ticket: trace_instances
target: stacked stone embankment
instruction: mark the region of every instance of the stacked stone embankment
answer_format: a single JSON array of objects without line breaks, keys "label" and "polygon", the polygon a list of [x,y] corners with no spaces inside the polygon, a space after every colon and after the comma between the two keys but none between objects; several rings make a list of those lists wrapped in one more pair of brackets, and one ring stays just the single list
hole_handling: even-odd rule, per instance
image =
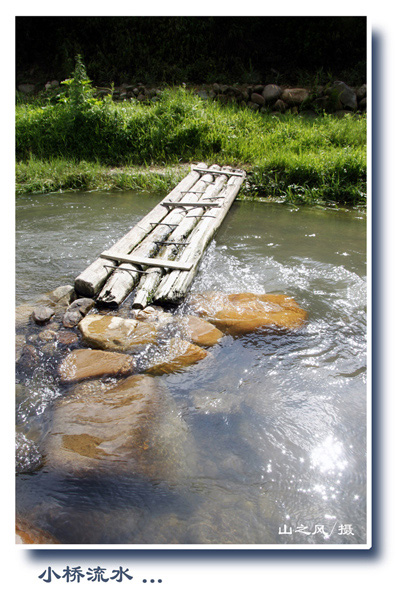
[{"label": "stacked stone embankment", "polygon": [[[290,113],[295,114],[307,112],[317,114],[324,111],[328,113],[365,112],[367,107],[367,88],[366,84],[356,87],[349,86],[344,81],[336,81],[325,86],[319,85],[310,88],[295,86],[281,86],[273,83],[252,85],[243,84],[225,85],[215,83],[211,85],[192,86],[181,84],[189,89],[205,100],[217,101],[223,104],[234,104],[263,113]],[[148,103],[157,102],[162,94],[162,88],[155,86],[147,86],[141,83],[135,84],[125,83],[119,86],[111,88],[105,87],[99,87],[95,89],[95,94],[100,98],[112,94],[113,101],[120,102],[139,102]],[[55,80],[47,83],[44,87],[28,83],[18,85],[17,90],[24,94],[33,94],[41,92],[56,92],[60,82]]]}]

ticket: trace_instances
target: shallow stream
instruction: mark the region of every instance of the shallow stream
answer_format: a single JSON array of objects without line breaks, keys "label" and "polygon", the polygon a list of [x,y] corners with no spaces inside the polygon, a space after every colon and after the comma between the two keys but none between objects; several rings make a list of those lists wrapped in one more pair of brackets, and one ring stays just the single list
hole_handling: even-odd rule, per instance
[{"label": "shallow stream", "polygon": [[[226,335],[218,345],[210,349],[210,357],[177,373],[160,376],[179,418],[179,428],[172,417],[164,422],[165,436],[176,440],[175,454],[179,464],[172,479],[131,474],[85,477],[63,476],[45,465],[31,473],[18,473],[16,484],[17,514],[67,544],[361,544],[366,543],[366,425],[367,411],[366,356],[366,216],[359,211],[293,207],[267,202],[235,202],[206,254],[192,291],[217,290],[228,292],[276,292],[292,296],[308,313],[308,321],[301,330],[284,335],[261,332],[236,338]],[[159,197],[124,192],[51,195],[17,198],[16,304],[32,303],[37,296],[72,281],[101,251],[109,248],[159,201]],[[52,409],[64,394],[49,358],[28,376],[17,379],[16,430],[35,442],[40,452],[42,441],[51,431]]]}]

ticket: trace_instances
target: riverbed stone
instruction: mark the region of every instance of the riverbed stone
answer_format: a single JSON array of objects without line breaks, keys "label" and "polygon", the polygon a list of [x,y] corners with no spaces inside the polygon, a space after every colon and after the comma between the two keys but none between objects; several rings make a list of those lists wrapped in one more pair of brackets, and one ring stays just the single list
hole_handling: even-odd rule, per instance
[{"label": "riverbed stone", "polygon": [[165,311],[160,307],[156,306],[148,306],[143,309],[136,309],[131,311],[132,316],[139,321],[151,322],[156,323],[160,327],[168,324],[174,322],[174,317],[172,314]]},{"label": "riverbed stone", "polygon": [[217,344],[223,336],[223,333],[213,325],[207,321],[194,315],[186,315],[188,316],[181,317],[177,319],[182,333],[187,335],[192,343],[207,347]]},{"label": "riverbed stone", "polygon": [[24,345],[26,344],[26,340],[24,335],[20,334],[15,336],[15,358],[16,362],[20,359],[23,349]]},{"label": "riverbed stone", "polygon": [[52,535],[48,532],[33,525],[24,519],[18,518],[16,519],[15,534],[15,544],[59,544],[60,542]]},{"label": "riverbed stone", "polygon": [[38,334],[38,339],[42,342],[48,342],[55,341],[55,340],[57,336],[57,332],[51,329],[47,328],[43,330]]},{"label": "riverbed stone", "polygon": [[22,432],[16,432],[15,443],[15,467],[16,473],[29,473],[38,469],[41,465],[42,461],[42,457],[38,449],[37,445]]},{"label": "riverbed stone", "polygon": [[29,371],[34,369],[38,365],[40,360],[40,356],[38,350],[31,344],[25,344],[22,349],[18,363],[18,367],[25,371]]},{"label": "riverbed stone", "polygon": [[204,292],[206,293],[193,294],[189,301],[191,306],[198,315],[208,320],[222,331],[234,335],[241,335],[264,329],[275,329],[284,331],[295,330],[301,327],[305,322],[307,315],[306,311],[300,308],[295,300],[285,295],[244,293],[232,294],[225,294],[221,292]]},{"label": "riverbed stone", "polygon": [[151,364],[146,370],[147,373],[154,375],[160,375],[169,373],[178,372],[187,367],[196,363],[210,355],[209,352],[198,346],[178,337],[174,337],[167,341],[165,347],[160,350],[159,354],[154,357]]},{"label": "riverbed stone", "polygon": [[88,298],[81,298],[72,302],[69,306],[63,317],[63,323],[64,327],[71,328],[76,326],[90,310],[94,307],[95,303],[94,299]]},{"label": "riverbed stone", "polygon": [[287,104],[287,105],[292,106],[299,105],[306,101],[309,97],[309,91],[304,88],[288,88],[282,91],[281,100]]},{"label": "riverbed stone", "polygon": [[15,321],[16,327],[27,327],[30,322],[32,313],[35,307],[30,304],[21,304],[15,308]]},{"label": "riverbed stone", "polygon": [[130,376],[118,384],[93,381],[77,384],[65,398],[58,402],[54,408],[52,428],[44,443],[46,468],[69,473],[79,476],[125,473],[172,480],[187,472],[187,465],[191,463],[190,454],[193,450],[187,425],[181,417],[174,401],[160,380],[144,374]]},{"label": "riverbed stone", "polygon": [[125,354],[114,352],[108,352],[100,350],[86,349],[79,349],[71,351],[59,366],[59,373],[61,381],[65,383],[74,382],[90,378],[98,378],[106,376],[126,376],[132,373],[135,366],[134,358]]},{"label": "riverbed stone", "polygon": [[35,323],[39,325],[43,325],[48,323],[55,313],[53,309],[49,307],[41,306],[37,307],[35,307],[32,313],[32,318]]},{"label": "riverbed stone", "polygon": [[43,299],[48,301],[52,305],[56,304],[60,305],[67,306],[76,299],[76,294],[73,286],[68,284],[66,285],[60,286],[48,293],[43,296]]},{"label": "riverbed stone", "polygon": [[56,336],[57,342],[63,345],[67,345],[68,346],[74,344],[78,341],[78,337],[76,333],[69,331],[62,330],[62,331],[57,332]]},{"label": "riverbed stone", "polygon": [[86,344],[94,348],[99,348],[105,350],[113,350],[125,351],[135,349],[136,346],[153,343],[157,340],[157,326],[151,322],[142,322],[135,319],[127,319],[110,315],[88,315],[79,323],[79,329]]}]

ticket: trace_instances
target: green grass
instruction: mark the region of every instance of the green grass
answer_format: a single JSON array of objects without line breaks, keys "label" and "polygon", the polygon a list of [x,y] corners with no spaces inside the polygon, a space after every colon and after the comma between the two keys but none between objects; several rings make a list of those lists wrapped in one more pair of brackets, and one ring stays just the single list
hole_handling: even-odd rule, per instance
[{"label": "green grass", "polygon": [[[117,104],[108,100],[76,110],[69,105],[16,105],[17,193],[52,191],[59,189],[145,189],[162,192],[175,184],[184,171],[176,167],[181,164],[200,161],[243,167],[249,172],[247,193],[268,196],[299,203],[331,202],[357,205],[365,203],[366,191],[366,117],[359,115],[347,115],[343,118],[325,114],[313,119],[300,116],[261,114],[236,106],[222,106],[215,102],[203,100],[184,89],[165,90],[159,102],[146,104],[124,102]],[[163,167],[163,171],[151,169],[152,165]]]}]

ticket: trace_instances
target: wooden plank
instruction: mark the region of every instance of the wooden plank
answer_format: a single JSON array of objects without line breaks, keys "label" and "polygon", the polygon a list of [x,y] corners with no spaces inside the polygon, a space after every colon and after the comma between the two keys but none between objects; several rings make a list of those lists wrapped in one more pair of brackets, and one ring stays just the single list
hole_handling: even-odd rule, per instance
[{"label": "wooden plank", "polygon": [[209,207],[216,208],[220,207],[220,203],[204,202],[177,202],[165,201],[161,203],[163,206],[180,207]]},{"label": "wooden plank", "polygon": [[210,169],[198,167],[192,167],[192,170],[198,172],[205,173],[218,174],[223,174],[231,176],[243,177],[244,171],[240,171],[234,172],[236,171],[220,170]]},{"label": "wooden plank", "polygon": [[189,271],[192,267],[192,263],[182,262],[167,260],[163,260],[156,258],[151,258],[145,257],[138,255],[133,254],[129,255],[116,253],[102,252],[100,257],[125,263],[142,265],[172,269],[176,269],[184,271]]}]

